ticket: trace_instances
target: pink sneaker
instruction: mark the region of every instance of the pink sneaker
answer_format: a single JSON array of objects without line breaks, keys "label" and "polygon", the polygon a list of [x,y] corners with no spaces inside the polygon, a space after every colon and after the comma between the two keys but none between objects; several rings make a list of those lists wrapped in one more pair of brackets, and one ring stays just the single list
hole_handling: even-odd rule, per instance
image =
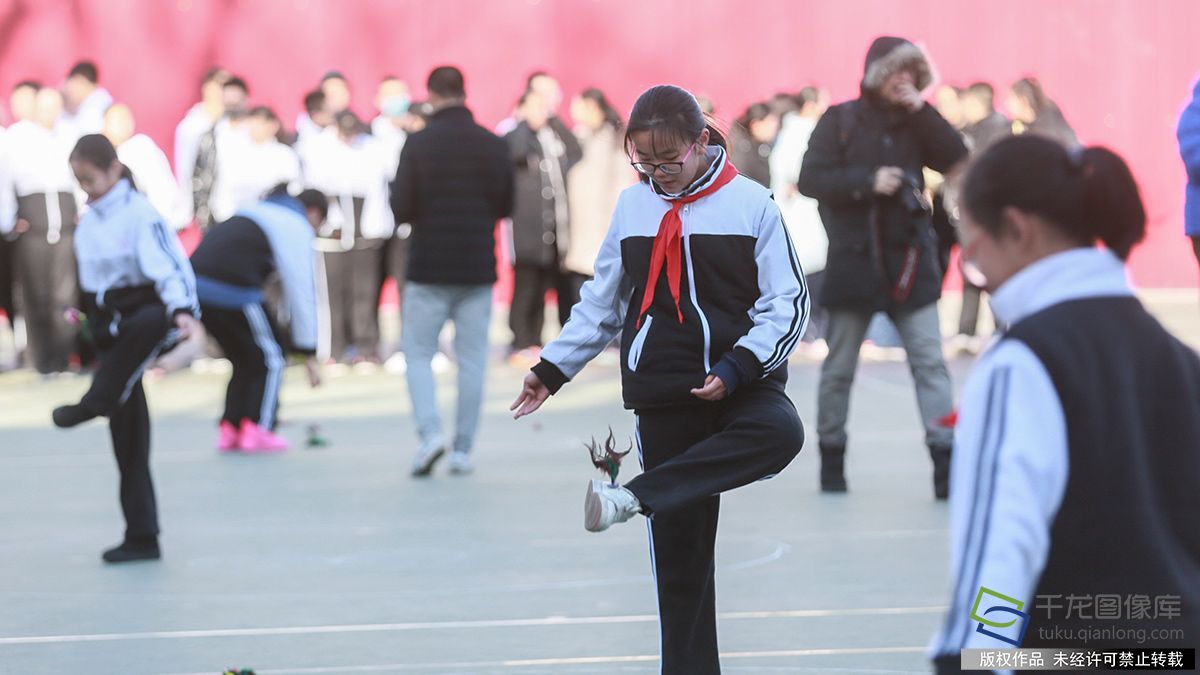
[{"label": "pink sneaker", "polygon": [[287,441],[283,438],[247,419],[242,419],[240,434],[240,448],[247,452],[259,452],[268,453],[285,451],[288,447]]},{"label": "pink sneaker", "polygon": [[237,451],[240,445],[240,440],[237,428],[230,422],[222,420],[219,426],[218,433],[217,448],[220,453],[227,453]]}]

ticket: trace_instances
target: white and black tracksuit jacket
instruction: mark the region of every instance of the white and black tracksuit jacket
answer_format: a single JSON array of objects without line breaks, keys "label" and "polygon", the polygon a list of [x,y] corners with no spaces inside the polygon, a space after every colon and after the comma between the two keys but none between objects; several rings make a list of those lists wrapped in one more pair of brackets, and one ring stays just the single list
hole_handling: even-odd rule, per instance
[{"label": "white and black tracksuit jacket", "polygon": [[[638,328],[638,312],[644,295],[654,239],[672,198],[644,182],[623,191],[595,264],[595,277],[581,288],[581,296],[561,334],[541,351],[543,360],[533,370],[553,393],[610,343],[618,333],[622,333],[621,360],[625,408],[636,409],[695,403],[691,389],[703,386],[708,374],[720,376],[729,392],[767,378],[787,381],[786,361],[807,326],[810,302],[802,270],[777,206],[766,188],[741,175],[715,192],[682,207],[682,219],[680,305],[684,319],[680,324],[666,278],[658,280],[652,305]],[[712,163],[708,171],[682,194],[691,194],[710,185],[727,161],[724,149],[712,145],[708,150]]]}]

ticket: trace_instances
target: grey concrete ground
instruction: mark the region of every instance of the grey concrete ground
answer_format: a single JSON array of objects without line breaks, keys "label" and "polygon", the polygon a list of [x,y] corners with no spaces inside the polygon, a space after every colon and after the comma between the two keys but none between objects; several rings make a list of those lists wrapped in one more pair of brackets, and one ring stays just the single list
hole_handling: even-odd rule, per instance
[{"label": "grey concrete ground", "polygon": [[[492,368],[475,475],[412,480],[406,472],[415,441],[403,378],[382,372],[333,376],[320,390],[308,390],[301,370],[289,371],[283,397],[284,434],[298,446],[281,456],[218,456],[212,446],[224,375],[180,373],[147,385],[154,423],[154,465],[163,527],[163,561],[104,567],[97,554],[121,536],[115,473],[106,427],[98,421],[67,433],[49,428],[49,409],[82,393],[86,379],[40,382],[26,372],[0,375],[0,673],[172,674],[217,673],[229,666],[252,667],[261,673],[657,673],[658,636],[644,522],[635,521],[598,535],[582,530],[582,503],[586,481],[594,474],[581,443],[611,425],[622,438],[632,434],[632,417],[620,407],[616,364],[594,364],[534,416],[514,423],[506,412],[523,374],[497,361]],[[934,502],[910,378],[903,363],[864,363],[852,403],[848,496],[825,496],[817,491],[815,437],[782,476],[726,495],[722,504],[717,581],[723,668],[728,673],[927,673],[923,647],[941,619],[947,588],[946,507]],[[815,424],[816,364],[793,364],[789,390],[810,432]],[[332,443],[324,449],[303,448],[305,427],[316,422]],[[1194,326],[1195,304],[1181,303],[1180,325]],[[951,364],[960,386],[969,361]]]}]

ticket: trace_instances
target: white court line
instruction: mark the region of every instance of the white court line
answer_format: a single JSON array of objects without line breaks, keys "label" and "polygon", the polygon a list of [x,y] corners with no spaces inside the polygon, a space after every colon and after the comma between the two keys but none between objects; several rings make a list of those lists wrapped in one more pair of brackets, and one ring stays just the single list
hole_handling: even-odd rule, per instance
[{"label": "white court line", "polygon": [[[625,663],[645,663],[656,662],[660,659],[655,655],[631,655],[627,656],[608,656],[465,662],[412,664],[383,664],[356,666],[294,668],[278,669],[255,669],[261,675],[315,675],[325,673],[353,673],[413,670],[479,668],[520,668],[585,665],[611,665]],[[879,648],[845,648],[736,652],[727,652],[719,654],[722,660],[754,658],[789,658],[819,656],[869,655],[923,653],[927,647],[883,647]],[[194,673],[176,673],[170,675],[211,675],[210,671]],[[847,672],[906,672],[902,671],[842,671]]]},{"label": "white court line", "polygon": [[[51,644],[148,640],[247,637],[418,631],[483,628],[566,626],[658,622],[657,614],[584,617],[568,617],[556,616],[526,619],[484,620],[280,627],[162,631],[119,633],[5,637],[0,638],[0,646],[9,645]],[[734,612],[717,614],[719,619],[726,620],[901,615],[944,613],[944,606],[931,607],[918,607]]]}]

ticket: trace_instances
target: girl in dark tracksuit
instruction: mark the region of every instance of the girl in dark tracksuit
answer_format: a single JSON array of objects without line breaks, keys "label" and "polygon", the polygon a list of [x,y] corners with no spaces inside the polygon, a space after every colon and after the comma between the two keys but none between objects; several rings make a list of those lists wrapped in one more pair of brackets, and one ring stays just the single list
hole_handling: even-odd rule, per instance
[{"label": "girl in dark tracksuit", "polygon": [[596,276],[582,287],[581,296],[559,338],[547,345],[513,406],[518,418],[534,411],[620,333],[624,407],[634,410],[643,473],[622,487],[595,480],[587,488],[585,528],[596,532],[641,513],[648,517],[659,602],[663,672],[696,675],[719,672],[714,589],[714,550],[720,493],[769,477],[786,467],[802,447],[804,429],[785,391],[787,358],[805,330],[810,305],[803,275],[777,207],[764,187],[740,175],[729,160],[720,134],[708,125],[694,96],[678,87],[660,85],[645,92],[633,106],[625,143],[643,180],[623,192],[595,265]]},{"label": "girl in dark tracksuit", "polygon": [[98,350],[98,363],[91,386],[79,403],[55,408],[52,418],[58,427],[72,427],[98,416],[108,417],[114,449],[120,472],[120,499],[127,526],[123,544],[104,552],[103,559],[112,563],[159,558],[157,508],[149,467],[149,416],[141,381],[144,370],[158,355],[195,331],[199,312],[192,270],[173,231],[132,183],[129,171],[117,160],[116,151],[103,135],[82,136],[70,156],[70,166],[88,198],[89,209],[79,222],[74,241],[89,328]]}]

